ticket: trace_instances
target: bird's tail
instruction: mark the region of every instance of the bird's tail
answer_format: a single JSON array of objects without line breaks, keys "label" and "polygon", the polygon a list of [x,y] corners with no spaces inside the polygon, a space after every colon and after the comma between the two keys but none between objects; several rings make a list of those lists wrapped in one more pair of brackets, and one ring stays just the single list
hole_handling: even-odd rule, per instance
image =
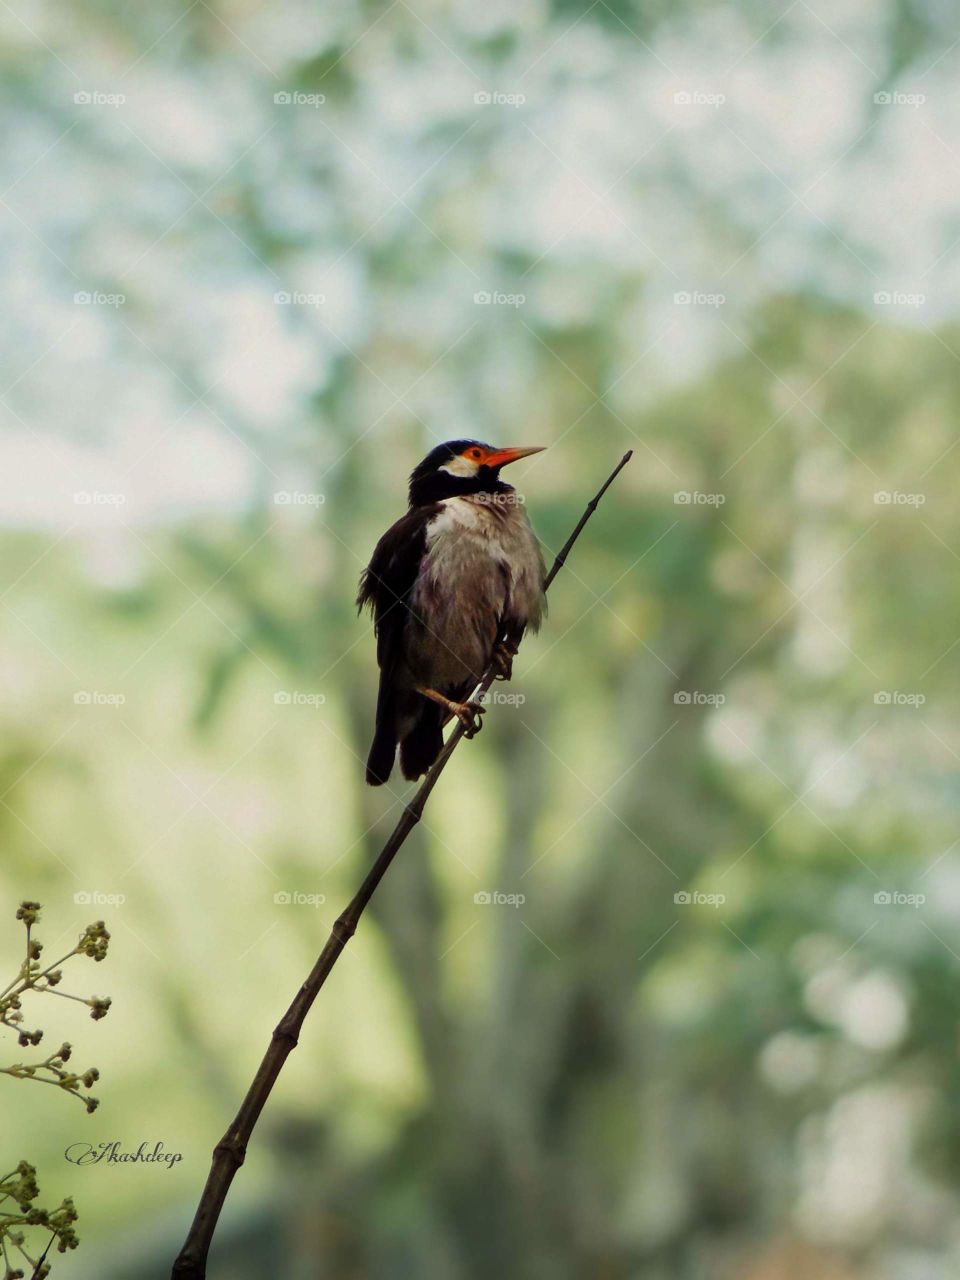
[{"label": "bird's tail", "polygon": [[410,731],[403,739],[400,745],[400,762],[403,775],[407,780],[416,780],[430,768],[443,748],[442,723],[443,709],[434,703],[424,700],[416,721]]},{"label": "bird's tail", "polygon": [[392,771],[397,746],[396,723],[394,700],[389,684],[382,675],[377,704],[375,733],[366,764],[366,783],[375,786],[386,783]]},{"label": "bird's tail", "polygon": [[393,724],[388,722],[378,724],[366,763],[366,781],[369,785],[376,786],[386,783],[392,771],[397,744]]}]

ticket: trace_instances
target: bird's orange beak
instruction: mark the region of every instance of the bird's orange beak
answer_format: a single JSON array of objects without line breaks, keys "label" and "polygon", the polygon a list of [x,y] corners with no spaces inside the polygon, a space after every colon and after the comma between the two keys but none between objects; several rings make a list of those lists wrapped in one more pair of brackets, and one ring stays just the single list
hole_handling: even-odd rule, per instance
[{"label": "bird's orange beak", "polygon": [[493,468],[499,467],[518,460],[544,450],[547,446],[534,446],[532,447],[515,447],[505,448],[489,452],[484,459],[484,465]]}]

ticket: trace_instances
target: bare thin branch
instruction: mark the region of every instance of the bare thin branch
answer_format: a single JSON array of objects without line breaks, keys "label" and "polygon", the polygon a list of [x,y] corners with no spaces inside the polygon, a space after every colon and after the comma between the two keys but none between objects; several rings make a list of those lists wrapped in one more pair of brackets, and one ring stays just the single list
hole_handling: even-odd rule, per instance
[{"label": "bare thin branch", "polygon": [[[329,937],[311,971],[272,1034],[271,1041],[234,1120],[214,1150],[210,1171],[190,1231],[172,1270],[172,1280],[202,1280],[206,1275],[206,1260],[216,1226],[236,1171],[242,1165],[253,1130],[290,1052],[296,1047],[303,1022],[332,968],[357,927],[359,919],[399,849],[420,820],[426,801],[455,749],[464,735],[464,726],[458,723],[446,742],[438,758],[414,795],[350,904],[335,921]],[[572,547],[608,489],[633,454],[629,450],[585,509],[584,514],[557,556],[544,582],[547,589],[565,562]],[[485,694],[496,678],[497,666],[491,661],[472,696],[475,700]]]}]

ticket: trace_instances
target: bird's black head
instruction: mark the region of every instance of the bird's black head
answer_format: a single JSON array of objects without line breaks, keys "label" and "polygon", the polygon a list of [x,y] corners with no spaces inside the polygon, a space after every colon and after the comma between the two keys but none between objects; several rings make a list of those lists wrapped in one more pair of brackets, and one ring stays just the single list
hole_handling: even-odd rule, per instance
[{"label": "bird's black head", "polygon": [[411,474],[409,488],[410,506],[419,506],[452,497],[485,492],[490,493],[510,492],[510,487],[499,479],[500,468],[514,461],[540,451],[543,447],[496,448],[478,441],[465,439],[445,443],[434,448]]}]

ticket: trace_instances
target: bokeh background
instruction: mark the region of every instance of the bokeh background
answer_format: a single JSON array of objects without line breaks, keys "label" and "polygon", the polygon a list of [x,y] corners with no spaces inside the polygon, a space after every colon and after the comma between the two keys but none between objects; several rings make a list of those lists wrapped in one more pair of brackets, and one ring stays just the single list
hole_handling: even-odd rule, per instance
[{"label": "bokeh background", "polygon": [[[960,513],[958,509],[960,146],[958,15],[937,1],[647,4],[623,0],[352,3],[11,0],[0,7],[2,185],[0,821],[4,983],[21,958],[16,902],[41,899],[48,955],[99,916],[114,934],[106,963],[73,962],[68,989],[114,997],[102,1024],[69,1002],[42,1001],[33,1019],[102,1071],[96,1115],[39,1087],[0,1077],[2,1160],[35,1162],[46,1202],[75,1195],[82,1247],[53,1266],[63,1280],[166,1276],[220,1138],[280,1015],[410,793],[398,779],[376,794],[361,785],[377,683],[370,625],[353,611],[356,578],[380,532],[403,511],[406,474],[433,444],[455,436],[551,447],[512,471],[547,551],[555,550],[625,447],[636,454],[554,586],[546,629],[528,642],[482,736],[459,751],[318,1003],[264,1116],[216,1237],[211,1276],[424,1280],[938,1280],[960,1268],[958,1123]],[[68,1164],[70,1142],[148,1141],[184,1155],[176,1168]],[[3,1035],[3,1063],[25,1056]]]}]

